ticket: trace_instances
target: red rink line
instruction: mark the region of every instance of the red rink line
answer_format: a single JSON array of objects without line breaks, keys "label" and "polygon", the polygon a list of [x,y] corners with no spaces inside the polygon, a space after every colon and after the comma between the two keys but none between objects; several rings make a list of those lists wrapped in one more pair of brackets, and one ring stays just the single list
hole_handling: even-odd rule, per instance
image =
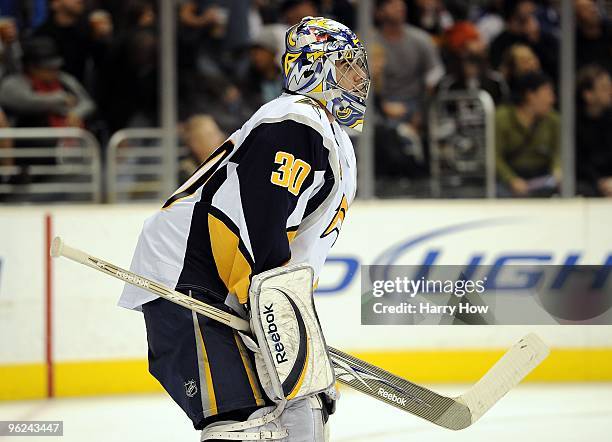
[{"label": "red rink line", "polygon": [[53,345],[53,310],[52,312],[53,300],[52,259],[49,253],[52,239],[52,218],[50,214],[45,214],[45,237],[43,255],[45,258],[45,277],[46,281],[45,292],[45,334],[44,338],[45,344],[45,352],[46,370],[47,398],[54,397]]}]

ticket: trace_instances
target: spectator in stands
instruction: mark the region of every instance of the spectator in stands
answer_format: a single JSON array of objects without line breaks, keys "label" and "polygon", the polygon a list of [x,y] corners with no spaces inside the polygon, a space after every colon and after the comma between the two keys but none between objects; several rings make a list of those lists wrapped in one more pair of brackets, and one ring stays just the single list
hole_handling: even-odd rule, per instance
[{"label": "spectator in stands", "polygon": [[550,79],[541,73],[529,73],[517,79],[514,105],[500,106],[496,113],[496,167],[499,184],[498,195],[503,197],[512,196],[520,197],[537,196],[549,196],[555,192],[559,182],[560,174],[559,129],[559,117],[553,109],[555,99],[554,90]]},{"label": "spectator in stands", "polygon": [[380,104],[384,117],[390,120],[408,122],[418,127],[426,96],[431,93],[444,74],[444,69],[437,51],[429,35],[423,31],[405,23],[407,14],[406,6],[403,0],[377,0],[376,17],[380,28],[373,42],[381,46],[385,53],[385,63],[383,71],[383,84],[380,90]]},{"label": "spectator in stands", "polygon": [[281,15],[284,23],[289,27],[299,23],[304,16],[314,16],[318,15],[318,9],[316,3],[312,0],[283,0],[281,7]]},{"label": "spectator in stands", "polygon": [[299,23],[302,18],[306,16],[319,16],[319,11],[314,1],[310,0],[283,0],[280,6],[280,19],[278,23],[268,25],[275,36],[278,54],[283,54],[285,49],[285,35],[286,31],[289,27]]},{"label": "spectator in stands", "polygon": [[[23,43],[24,54],[23,58],[24,72],[6,77],[0,84],[0,104],[14,119],[16,127],[84,127],[85,119],[95,111],[95,105],[81,84],[71,75],[60,70],[62,60],[52,39],[45,37],[36,37]],[[53,181],[53,175],[42,175],[30,176],[30,166],[39,164],[54,165],[56,159],[48,157],[42,158],[20,158],[13,162],[20,167],[20,172],[11,178],[13,183],[18,184]],[[20,148],[43,146],[52,146],[55,141],[38,140],[35,142],[17,139],[14,146]]]},{"label": "spectator in stands", "polygon": [[95,110],[95,105],[82,85],[71,75],[60,70],[63,62],[52,39],[45,37],[36,37],[24,43],[24,73],[14,74],[5,78],[0,85],[0,105],[8,112],[16,117],[16,127],[83,127],[85,119]]},{"label": "spectator in stands", "polygon": [[150,1],[144,0],[129,0],[126,4],[126,26],[116,37],[109,54],[109,60],[103,71],[106,79],[105,86],[105,93],[101,95],[100,105],[111,132],[127,127],[155,127],[158,123],[158,93],[159,84],[158,53],[159,45],[155,11]]},{"label": "spectator in stands", "polygon": [[[248,67],[248,57],[236,56],[236,51],[248,49],[248,18],[249,10],[247,2],[234,2],[226,0],[187,0],[182,2],[179,11],[179,92],[180,109],[179,118],[198,113],[215,115],[223,129],[229,131],[238,128],[246,119],[248,111],[245,107],[241,92],[235,85],[234,74],[244,72]],[[242,24],[239,32],[228,31]]]},{"label": "spectator in stands", "polygon": [[239,85],[240,89],[244,96],[245,101],[253,111],[265,103],[279,96],[282,92],[283,85],[280,65],[278,61],[281,55],[277,51],[277,46],[276,37],[273,29],[268,26],[264,26],[252,43],[250,50],[249,57],[250,62],[248,70]]},{"label": "spectator in stands", "polygon": [[427,32],[433,38],[434,42],[438,43],[444,32],[454,23],[450,13],[446,10],[444,2],[440,0],[408,0],[407,6],[411,13],[407,17],[410,24]]},{"label": "spectator in stands", "polygon": [[612,75],[612,23],[598,7],[594,0],[575,0],[576,22],[576,64],[578,69],[589,64],[598,64],[607,69]]},{"label": "spectator in stands", "polygon": [[48,4],[48,0],[0,0],[0,12],[3,17],[10,17],[15,20],[17,28],[25,35],[29,35],[32,30],[44,22],[47,12]]},{"label": "spectator in stands", "polygon": [[510,47],[504,55],[500,70],[511,91],[514,89],[514,84],[517,78],[519,78],[528,73],[537,72],[541,72],[541,65],[539,59],[529,46],[521,44],[517,44]]},{"label": "spectator in stands", "polygon": [[226,2],[216,2],[205,0],[183,0],[180,5],[179,12],[179,29],[178,33],[179,53],[179,65],[195,71],[207,77],[223,77],[223,57],[224,43],[230,11]]},{"label": "spectator in stands", "polygon": [[485,4],[476,23],[484,42],[489,46],[496,37],[503,32],[505,25],[503,17],[504,0],[488,0]]},{"label": "spectator in stands", "polygon": [[[0,128],[6,128],[10,127],[7,116],[1,108],[0,110]],[[4,139],[0,139],[0,152],[2,151],[1,149],[8,149],[14,147],[11,139],[2,138]],[[14,159],[10,157],[0,157],[0,166],[12,166],[14,163]],[[0,172],[0,184],[3,180],[3,176],[7,176]]]},{"label": "spectator in stands", "polygon": [[[124,29],[126,25],[126,3],[129,3],[125,0],[85,0],[88,10],[94,11],[97,10],[103,10],[108,12],[112,18],[113,26],[116,30]],[[153,4],[154,0],[151,0],[149,2]]]},{"label": "spectator in stands", "polygon": [[596,65],[591,65],[583,68],[578,72],[577,80],[576,168],[577,166],[578,192],[586,196],[599,196],[612,197],[612,83],[610,75],[605,69]]},{"label": "spectator in stands", "polygon": [[64,71],[76,78],[82,85],[88,82],[86,69],[88,60],[92,60],[96,67],[101,67],[104,62],[111,42],[112,32],[112,26],[109,15],[98,14],[89,21],[85,14],[85,4],[83,0],[49,0],[50,14],[46,22],[34,31],[36,36],[47,36],[54,40],[64,61]]},{"label": "spectator in stands", "polygon": [[88,17],[90,29],[90,34],[95,41],[105,41],[108,43],[113,39],[114,27],[111,14],[107,11],[100,9],[98,9],[91,12]]},{"label": "spectator in stands", "polygon": [[448,62],[449,72],[441,81],[438,88],[439,93],[444,93],[450,90],[464,90],[475,91],[484,90],[490,94],[496,104],[507,101],[510,95],[508,87],[502,75],[489,69],[486,54],[486,47],[475,25],[467,21],[456,22],[445,34],[443,40]]},{"label": "spectator in stands", "polygon": [[210,116],[206,115],[193,115],[185,124],[183,128],[183,139],[189,150],[189,155],[180,162],[179,182],[184,182],[195,172],[199,165],[203,163],[211,154],[214,150],[223,144],[226,137],[224,133],[220,130],[214,119]]},{"label": "spectator in stands", "polygon": [[535,0],[538,5],[536,15],[542,31],[555,36],[556,38],[560,38],[560,14],[558,8],[559,2],[556,0]]},{"label": "spectator in stands", "polygon": [[375,102],[382,118],[376,129],[377,163],[377,173],[391,176],[401,173],[403,177],[421,175],[425,167],[425,150],[422,139],[422,135],[426,101],[444,74],[444,69],[438,52],[430,36],[424,31],[406,23],[407,11],[405,2],[401,0],[377,0],[376,20],[379,27],[378,31],[367,47],[377,48],[379,60],[383,60],[379,84],[375,88]]},{"label": "spectator in stands", "polygon": [[544,72],[555,80],[557,80],[559,48],[558,40],[552,35],[541,29],[536,15],[537,7],[533,0],[506,0],[504,12],[507,29],[497,36],[490,46],[489,55],[493,68],[498,70],[503,60],[503,56],[509,48],[516,44],[523,44],[530,47],[539,59]]},{"label": "spectator in stands", "polygon": [[[0,184],[11,184],[15,180],[13,172],[13,167],[15,164],[15,159],[10,156],[6,157],[0,155]],[[0,154],[13,147],[13,143],[11,139],[2,139],[0,142]],[[0,109],[0,128],[5,128],[10,127],[6,114]],[[0,203],[11,202],[13,196],[9,194],[0,194]],[[7,169],[3,170],[1,169],[5,166]]]},{"label": "spectator in stands", "polygon": [[18,30],[14,19],[9,17],[0,18],[0,78],[1,78],[8,74],[16,73],[21,71],[21,61],[22,51],[18,36]]},{"label": "spectator in stands", "polygon": [[319,15],[330,18],[340,22],[352,29],[356,27],[355,15],[355,9],[353,4],[357,4],[357,2],[352,2],[349,0],[321,0],[319,3]]},{"label": "spectator in stands", "polygon": [[125,3],[125,16],[126,28],[132,28],[134,27],[147,29],[156,26],[156,12],[153,4],[151,0],[130,0]]},{"label": "spectator in stands", "polygon": [[185,108],[194,113],[206,113],[214,116],[217,123],[224,132],[230,133],[238,129],[251,115],[251,109],[246,101],[242,91],[233,83],[228,80],[223,80],[218,82],[206,84],[201,84],[191,99],[185,99]]}]

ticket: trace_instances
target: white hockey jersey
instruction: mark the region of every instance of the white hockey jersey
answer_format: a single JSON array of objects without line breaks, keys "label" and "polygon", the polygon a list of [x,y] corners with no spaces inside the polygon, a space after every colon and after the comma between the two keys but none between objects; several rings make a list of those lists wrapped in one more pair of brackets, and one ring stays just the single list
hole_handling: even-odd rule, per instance
[{"label": "white hockey jersey", "polygon": [[[181,291],[191,290],[211,293],[224,301],[230,293],[235,295],[240,303],[247,303],[251,277],[260,272],[289,263],[307,262],[312,265],[318,278],[330,249],[338,236],[347,211],[356,191],[356,163],[352,144],[348,136],[336,122],[330,123],[323,109],[311,99],[300,95],[284,94],[259,109],[243,127],[231,135],[168,200],[160,210],[145,221],[131,265],[132,271]],[[127,283],[118,304],[123,307],[140,310],[141,305],[157,297],[152,294]]]}]

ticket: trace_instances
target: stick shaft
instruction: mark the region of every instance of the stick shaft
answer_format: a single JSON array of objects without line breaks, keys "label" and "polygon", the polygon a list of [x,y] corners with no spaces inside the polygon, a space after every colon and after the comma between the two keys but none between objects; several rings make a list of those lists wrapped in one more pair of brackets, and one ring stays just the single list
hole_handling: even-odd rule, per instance
[{"label": "stick shaft", "polygon": [[241,331],[250,332],[250,327],[248,321],[202,302],[177,291],[171,289],[159,283],[114,265],[99,258],[95,257],[75,248],[69,246],[59,240],[59,244],[55,242],[60,238],[56,238],[52,247],[52,256],[63,256],[71,260],[107,274],[120,280],[131,284],[155,294],[163,298],[201,314],[236,329]]}]

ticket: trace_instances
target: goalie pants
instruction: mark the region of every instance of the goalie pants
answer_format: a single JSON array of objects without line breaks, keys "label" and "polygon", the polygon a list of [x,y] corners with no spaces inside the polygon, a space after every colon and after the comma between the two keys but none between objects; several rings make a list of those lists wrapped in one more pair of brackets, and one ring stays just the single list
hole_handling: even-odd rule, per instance
[{"label": "goalie pants", "polygon": [[[211,423],[220,420],[244,420],[257,409],[272,404],[264,395],[254,368],[253,355],[244,345],[240,337],[233,329],[164,299],[159,298],[143,305],[143,310],[147,333],[149,372],[157,379],[172,398],[191,419],[195,428],[200,430]],[[232,312],[215,294],[188,292],[193,297],[223,310]]]}]

